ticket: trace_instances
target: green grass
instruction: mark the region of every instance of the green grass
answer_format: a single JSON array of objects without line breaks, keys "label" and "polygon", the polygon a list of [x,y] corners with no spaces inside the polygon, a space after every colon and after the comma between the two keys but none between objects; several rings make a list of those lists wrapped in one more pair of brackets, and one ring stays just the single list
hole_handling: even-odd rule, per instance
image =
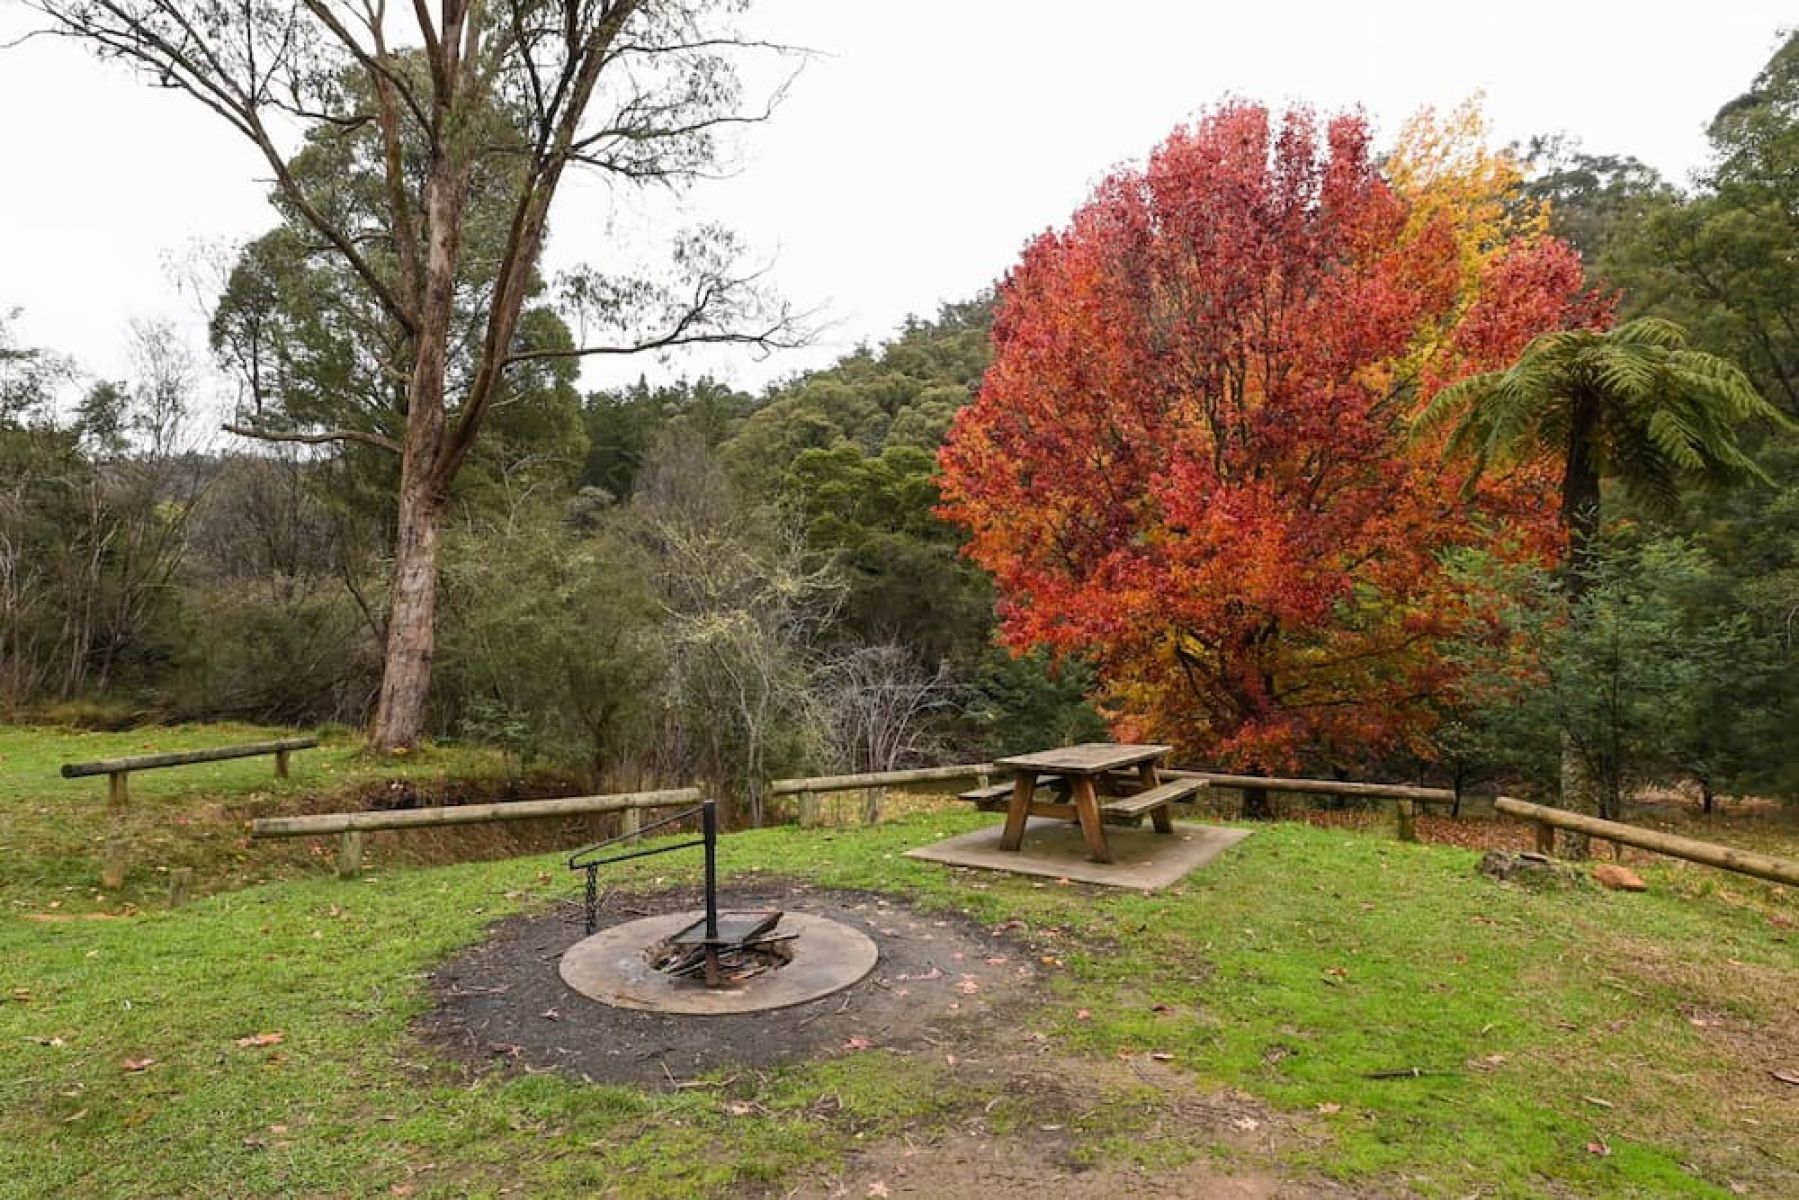
[{"label": "green grass", "polygon": [[[962,874],[902,857],[903,850],[993,819],[961,811],[917,813],[872,829],[733,834],[721,850],[725,866],[879,891],[986,922],[1024,921],[1036,953],[1052,961],[1041,1008],[1029,1021],[1058,1060],[1114,1081],[1120,1056],[1155,1055],[1197,1094],[1229,1088],[1261,1099],[1304,1133],[1281,1141],[1277,1170],[1435,1196],[1671,1196],[1790,1195],[1799,1189],[1799,1097],[1767,1071],[1799,1067],[1799,953],[1775,917],[1794,913],[1792,897],[1769,888],[1750,905],[1669,886],[1685,873],[1648,869],[1651,893],[1530,892],[1477,878],[1468,850],[1400,845],[1373,833],[1270,825],[1180,886],[1149,897],[1008,876]],[[975,1112],[999,1128],[1033,1121],[1032,1097],[992,1094],[926,1055],[850,1054],[710,1089],[658,1094],[543,1075],[470,1079],[417,1042],[408,1027],[426,1005],[425,973],[501,915],[574,896],[559,859],[537,858],[401,870],[376,857],[366,878],[343,884],[301,858],[282,881],[220,892],[179,911],[55,924],[0,917],[0,1196],[491,1194],[700,1196],[769,1185],[882,1136],[926,1133]],[[1168,1093],[1102,1084],[1113,1100],[1080,1126],[1077,1157],[1172,1166],[1195,1154],[1246,1154],[1170,1127]],[[220,803],[234,786],[268,792],[266,762],[191,791],[167,791],[168,805]],[[0,743],[0,814],[52,800],[15,775],[17,743]],[[0,890],[39,909],[65,867],[8,857],[32,882]],[[336,747],[300,770],[358,772],[354,748]],[[687,870],[661,858],[620,871],[641,883]],[[3,834],[31,854],[59,842],[36,826]],[[80,739],[78,758],[120,752],[126,744]],[[280,1030],[278,1046],[237,1047],[238,1037]],[[228,742],[263,731],[213,731]]]},{"label": "green grass", "polygon": [[[0,911],[80,912],[151,904],[167,896],[167,871],[182,867],[194,868],[203,890],[239,886],[289,874],[315,855],[312,844],[250,847],[244,825],[251,817],[298,809],[343,807],[348,798],[373,785],[402,780],[422,786],[504,775],[500,756],[478,748],[434,747],[412,756],[371,755],[353,735],[330,737],[318,748],[290,754],[290,778],[276,780],[272,755],[136,772],[129,776],[130,801],[123,812],[108,811],[106,776],[61,779],[61,764],[171,751],[226,746],[296,736],[295,730],[236,724],[148,728],[118,733],[86,732],[43,726],[0,726],[0,863]],[[102,895],[96,890],[102,849],[112,836],[128,843],[132,868],[121,891]]]}]

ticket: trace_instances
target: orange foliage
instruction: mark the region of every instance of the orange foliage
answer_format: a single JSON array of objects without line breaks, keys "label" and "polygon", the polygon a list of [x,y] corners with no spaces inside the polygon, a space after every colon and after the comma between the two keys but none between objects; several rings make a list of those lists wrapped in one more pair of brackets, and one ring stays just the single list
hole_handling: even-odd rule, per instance
[{"label": "orange foliage", "polygon": [[941,453],[945,515],[969,529],[968,553],[997,577],[1005,640],[1092,658],[1119,735],[1171,740],[1189,754],[1246,767],[1289,769],[1305,758],[1346,763],[1421,737],[1449,670],[1435,650],[1461,603],[1437,562],[1445,547],[1487,543],[1502,522],[1517,553],[1547,553],[1558,535],[1548,474],[1527,468],[1464,497],[1462,474],[1441,469],[1440,447],[1408,439],[1408,419],[1445,381],[1507,364],[1538,332],[1595,319],[1574,253],[1483,190],[1517,183],[1494,159],[1460,148],[1452,130],[1414,134],[1390,181],[1375,164],[1363,121],[1233,104],[1172,135],[1140,169],[1109,177],[1063,229],[1036,238],[1002,287],[994,332],[995,357],[977,401],[960,413]]}]

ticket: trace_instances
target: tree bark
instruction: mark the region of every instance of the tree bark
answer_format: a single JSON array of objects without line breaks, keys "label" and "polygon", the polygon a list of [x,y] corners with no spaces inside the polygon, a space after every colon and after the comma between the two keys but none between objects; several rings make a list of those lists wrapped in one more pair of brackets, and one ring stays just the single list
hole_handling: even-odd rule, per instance
[{"label": "tree bark", "polygon": [[426,257],[407,398],[408,406],[396,524],[395,547],[381,693],[369,740],[378,749],[389,751],[415,746],[423,736],[434,651],[440,532],[456,463],[445,461],[445,386],[467,183],[467,164],[454,152],[434,162],[426,187]]},{"label": "tree bark", "polygon": [[[1581,391],[1573,399],[1562,488],[1560,517],[1568,537],[1569,553],[1565,592],[1570,622],[1584,620],[1583,604],[1593,585],[1600,521],[1600,481],[1593,463],[1594,444],[1599,432],[1600,404],[1596,397]],[[1575,812],[1593,814],[1592,781],[1579,757],[1572,735],[1564,730],[1561,741],[1560,807]],[[1567,830],[1564,842],[1568,858],[1585,859],[1589,854],[1588,838],[1582,833]]]},{"label": "tree bark", "polygon": [[438,585],[437,556],[444,506],[441,496],[434,494],[429,479],[406,478],[419,473],[403,471],[380,697],[369,739],[376,748],[390,751],[415,746],[424,735],[426,707],[434,655],[435,617]]},{"label": "tree bark", "polygon": [[[1571,735],[1565,729],[1561,736],[1559,807],[1569,811],[1593,815],[1586,802],[1591,793],[1591,782]],[[1564,830],[1563,842],[1567,857],[1571,859],[1586,859],[1589,855],[1588,836],[1583,832],[1574,830]]]}]

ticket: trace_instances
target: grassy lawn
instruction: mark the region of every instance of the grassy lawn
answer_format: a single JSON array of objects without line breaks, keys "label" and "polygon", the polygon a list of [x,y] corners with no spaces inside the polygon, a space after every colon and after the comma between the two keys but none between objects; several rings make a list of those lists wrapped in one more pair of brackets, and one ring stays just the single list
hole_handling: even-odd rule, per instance
[{"label": "grassy lawn", "polygon": [[[292,753],[288,780],[276,780],[272,755],[136,772],[129,777],[130,802],[122,813],[108,812],[106,776],[63,780],[58,773],[63,763],[250,743],[311,733],[241,724],[157,727],[114,733],[0,724],[0,863],[0,910],[77,912],[152,904],[166,898],[169,869],[193,867],[203,889],[241,886],[303,870],[316,853],[313,845],[249,845],[244,828],[249,818],[267,813],[332,809],[388,784],[427,789],[469,779],[496,779],[505,773],[500,756],[480,749],[433,748],[411,759],[368,755],[355,735],[327,736],[319,748]],[[132,868],[120,893],[101,895],[96,889],[103,846],[114,835],[130,844]]]},{"label": "grassy lawn", "polygon": [[[1071,1119],[1077,1155],[1096,1164],[1127,1159],[1166,1169],[1196,1156],[1362,1187],[1376,1194],[1702,1196],[1799,1194],[1799,1091],[1770,1072],[1799,1069],[1799,966],[1792,896],[1733,877],[1699,888],[1688,871],[1649,867],[1650,893],[1534,892],[1478,878],[1467,849],[1399,845],[1378,833],[1277,823],[1179,885],[1149,898],[1010,876],[961,874],[901,857],[903,850],[993,820],[963,811],[920,811],[871,829],[774,829],[730,836],[721,851],[726,868],[886,893],[914,906],[1020,930],[1049,972],[1041,1006],[1020,1021],[1056,1061],[1101,1080],[1106,1099]],[[62,759],[244,739],[265,731],[213,729],[73,740],[42,750],[38,733],[0,732],[0,796],[8,902],[0,928],[0,1195],[702,1195],[768,1188],[893,1135],[923,1140],[974,1113],[1001,1130],[1038,1120],[1032,1096],[1003,1093],[942,1057],[869,1048],[706,1088],[648,1091],[498,1070],[475,1078],[418,1042],[411,1025],[430,1005],[425,973],[503,915],[574,898],[575,882],[553,856],[418,869],[373,856],[363,879],[339,883],[320,860],[294,859],[274,882],[227,889],[171,912],[143,885],[135,915],[50,922],[26,919],[62,897],[65,911],[119,907],[93,895],[85,818],[104,810],[104,780],[43,783]],[[1184,1091],[1254,1096],[1300,1128],[1268,1163],[1166,1121],[1169,1092],[1116,1083],[1116,1065],[1152,1061]],[[132,790],[164,820],[272,792],[267,762],[147,774]],[[338,747],[296,756],[292,789],[319,788],[321,776],[402,770]],[[226,853],[215,882],[251,877],[271,849],[198,833],[194,857]],[[618,870],[646,886],[687,869],[665,857]]]}]

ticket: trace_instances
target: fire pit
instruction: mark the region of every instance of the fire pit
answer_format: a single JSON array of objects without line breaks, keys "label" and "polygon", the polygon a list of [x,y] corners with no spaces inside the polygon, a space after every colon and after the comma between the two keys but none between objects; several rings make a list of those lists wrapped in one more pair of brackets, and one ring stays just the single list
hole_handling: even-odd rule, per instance
[{"label": "fire pit", "polygon": [[[720,1014],[762,1011],[803,1003],[851,986],[872,971],[879,954],[873,940],[855,929],[821,917],[770,910],[719,911],[716,882],[716,817],[713,802],[574,853],[569,868],[586,872],[586,937],[562,954],[560,975],[577,992],[615,1007],[685,1014]],[[605,864],[697,846],[704,847],[706,909],[644,918],[598,931],[598,868]],[[671,828],[697,814],[702,822],[700,839],[604,856],[597,852],[656,829]]]}]

